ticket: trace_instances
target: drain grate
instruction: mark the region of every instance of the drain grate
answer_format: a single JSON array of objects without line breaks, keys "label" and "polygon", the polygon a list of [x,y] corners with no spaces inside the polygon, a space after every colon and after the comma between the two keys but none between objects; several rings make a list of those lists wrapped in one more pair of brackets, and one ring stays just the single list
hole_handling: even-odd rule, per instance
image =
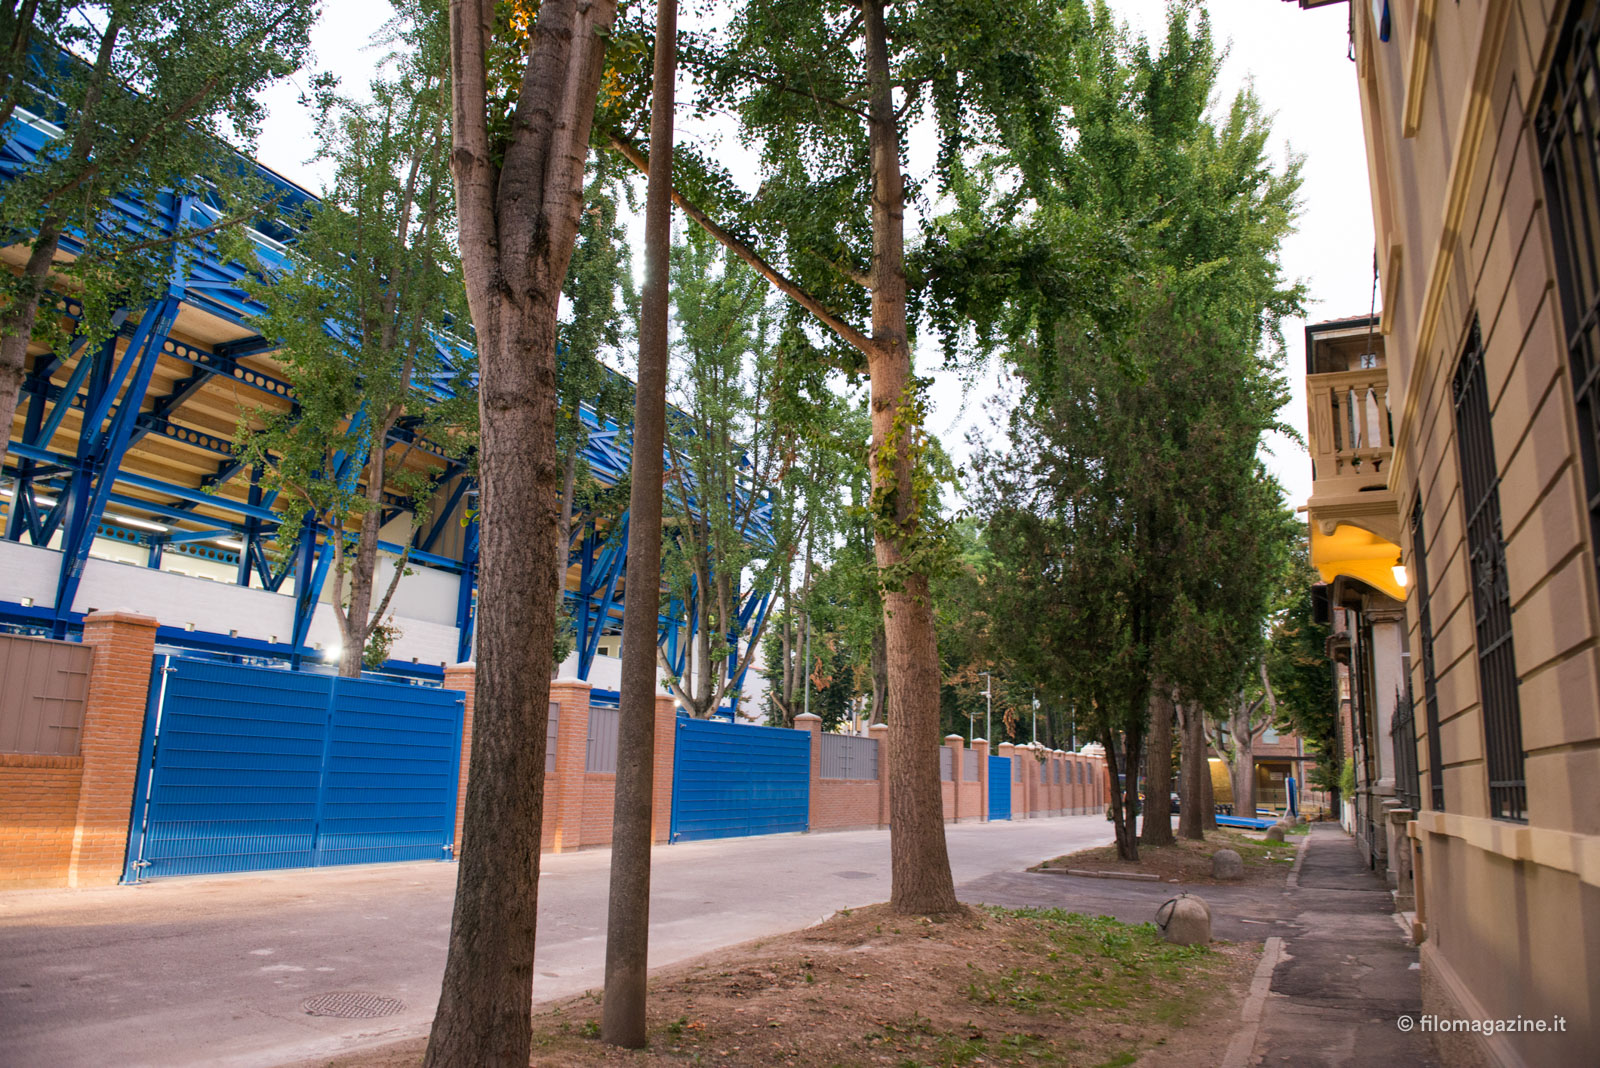
[{"label": "drain grate", "polygon": [[339,992],[315,996],[303,1002],[303,1012],[315,1016],[354,1019],[374,1018],[394,1015],[404,1011],[405,1005],[401,1000],[368,993],[350,992]]}]

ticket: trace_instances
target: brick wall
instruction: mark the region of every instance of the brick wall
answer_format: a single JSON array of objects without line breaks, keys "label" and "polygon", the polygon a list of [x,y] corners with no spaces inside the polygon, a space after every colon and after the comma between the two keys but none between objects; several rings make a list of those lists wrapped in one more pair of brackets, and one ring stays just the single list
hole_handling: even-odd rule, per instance
[{"label": "brick wall", "polygon": [[83,764],[82,757],[27,754],[0,754],[0,887],[9,888],[65,886],[71,857]]}]

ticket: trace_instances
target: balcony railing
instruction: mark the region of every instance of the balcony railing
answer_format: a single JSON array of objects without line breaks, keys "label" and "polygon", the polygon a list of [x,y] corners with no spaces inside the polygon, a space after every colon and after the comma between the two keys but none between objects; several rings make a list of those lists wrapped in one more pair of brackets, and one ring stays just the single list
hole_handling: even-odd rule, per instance
[{"label": "balcony railing", "polygon": [[1385,487],[1387,464],[1393,449],[1392,422],[1389,409],[1387,369],[1379,367],[1307,376],[1310,442],[1313,463],[1314,493],[1350,491]]}]

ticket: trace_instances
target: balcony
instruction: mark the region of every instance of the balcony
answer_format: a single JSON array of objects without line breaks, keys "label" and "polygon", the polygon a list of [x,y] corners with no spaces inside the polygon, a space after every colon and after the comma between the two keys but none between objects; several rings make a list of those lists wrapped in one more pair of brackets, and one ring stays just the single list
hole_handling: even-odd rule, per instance
[{"label": "balcony", "polygon": [[1396,578],[1394,567],[1400,563],[1400,511],[1397,498],[1387,483],[1393,446],[1387,367],[1382,353],[1382,338],[1367,319],[1315,324],[1307,328],[1308,443],[1313,465],[1313,488],[1306,510],[1310,526],[1311,558],[1326,582],[1342,575],[1359,580],[1398,600],[1405,600],[1405,588]]}]

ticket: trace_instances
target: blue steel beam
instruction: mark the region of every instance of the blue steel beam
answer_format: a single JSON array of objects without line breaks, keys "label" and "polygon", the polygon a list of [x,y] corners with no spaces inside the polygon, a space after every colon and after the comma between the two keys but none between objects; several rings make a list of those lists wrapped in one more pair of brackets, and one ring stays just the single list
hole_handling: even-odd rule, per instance
[{"label": "blue steel beam", "polygon": [[[134,418],[144,397],[162,345],[178,313],[179,296],[170,293],[142,317],[134,343],[130,344],[102,393],[89,408],[90,414],[80,431],[77,471],[73,474],[55,603],[56,617],[52,627],[53,637],[65,637],[69,614],[93,540],[134,427]],[[101,430],[101,419],[110,418],[110,425]]]}]

